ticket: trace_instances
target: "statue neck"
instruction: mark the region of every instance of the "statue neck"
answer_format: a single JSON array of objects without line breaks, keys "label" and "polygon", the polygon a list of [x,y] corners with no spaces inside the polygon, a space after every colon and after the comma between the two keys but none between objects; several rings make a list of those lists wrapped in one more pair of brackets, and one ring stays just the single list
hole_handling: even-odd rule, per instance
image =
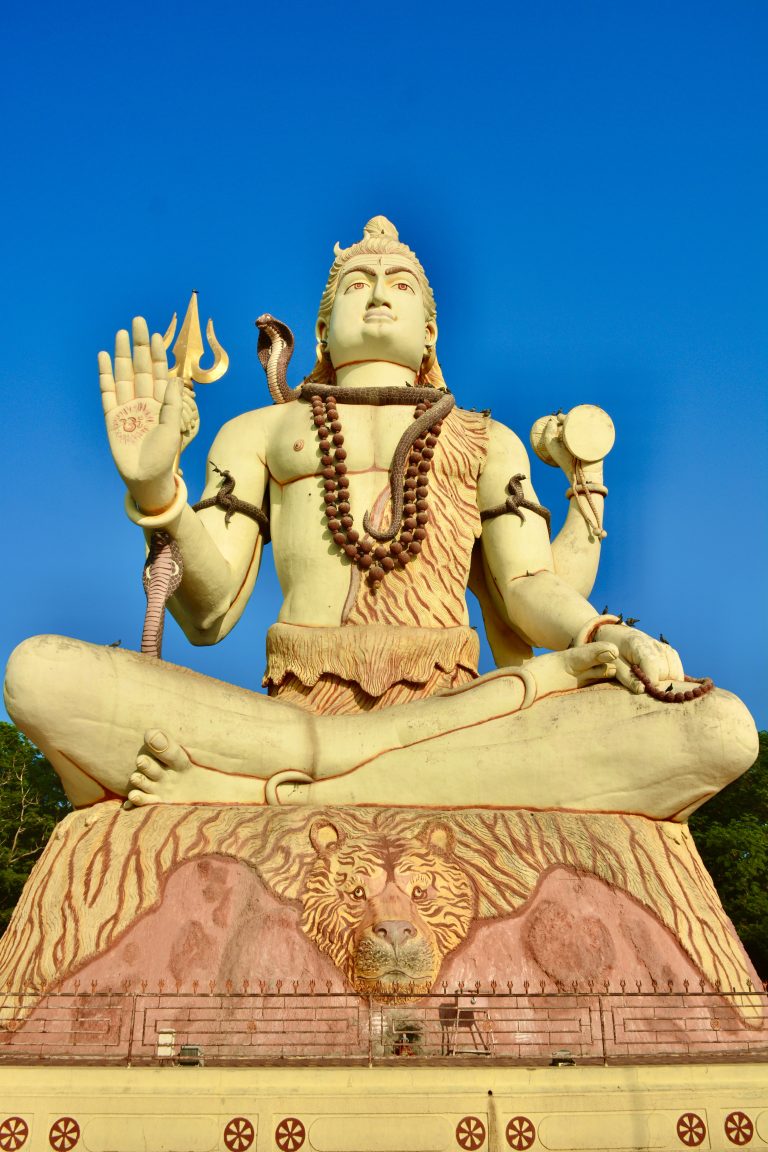
[{"label": "statue neck", "polygon": [[352,388],[384,388],[414,386],[417,371],[402,365],[386,361],[372,360],[343,365],[336,370],[336,380],[339,387]]}]

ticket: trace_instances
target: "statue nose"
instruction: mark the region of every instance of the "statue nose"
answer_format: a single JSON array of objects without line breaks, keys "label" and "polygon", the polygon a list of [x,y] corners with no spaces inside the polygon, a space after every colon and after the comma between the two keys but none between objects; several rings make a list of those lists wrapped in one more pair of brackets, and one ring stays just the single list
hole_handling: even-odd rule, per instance
[{"label": "statue nose", "polygon": [[395,948],[417,935],[415,927],[408,921],[381,921],[374,925],[373,929],[374,935],[390,944]]},{"label": "statue nose", "polygon": [[389,302],[386,278],[383,274],[378,274],[374,280],[371,292],[370,303],[370,307],[381,306],[390,306]]}]

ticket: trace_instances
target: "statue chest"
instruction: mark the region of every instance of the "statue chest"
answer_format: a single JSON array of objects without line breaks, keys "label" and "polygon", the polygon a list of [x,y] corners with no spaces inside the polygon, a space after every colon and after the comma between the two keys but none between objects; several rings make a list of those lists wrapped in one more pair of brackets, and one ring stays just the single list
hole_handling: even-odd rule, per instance
[{"label": "statue chest", "polygon": [[[413,411],[405,405],[380,408],[352,405],[338,405],[346,466],[350,472],[361,473],[372,471],[388,472],[398,443],[404,431],[413,421]],[[271,478],[281,486],[320,473],[322,466],[317,432],[310,407],[302,403],[290,405],[283,420],[274,429],[268,446],[267,463]]]}]

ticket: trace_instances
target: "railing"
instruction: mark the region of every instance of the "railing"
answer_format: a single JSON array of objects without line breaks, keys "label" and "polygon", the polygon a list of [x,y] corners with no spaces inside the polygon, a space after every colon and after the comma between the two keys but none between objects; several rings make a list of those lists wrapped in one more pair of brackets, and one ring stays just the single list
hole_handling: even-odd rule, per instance
[{"label": "railing", "polygon": [[182,1047],[188,1047],[185,1061],[227,1065],[296,1062],[353,1063],[468,1061],[634,1063],[665,1060],[768,1060],[768,993],[763,989],[711,991],[689,989],[597,991],[502,990],[496,985],[484,990],[477,984],[416,997],[411,990],[368,998],[344,991],[304,989],[295,981],[255,991],[201,991],[97,990],[51,993],[39,998],[30,993],[0,993],[0,1062],[147,1065],[178,1062]]}]

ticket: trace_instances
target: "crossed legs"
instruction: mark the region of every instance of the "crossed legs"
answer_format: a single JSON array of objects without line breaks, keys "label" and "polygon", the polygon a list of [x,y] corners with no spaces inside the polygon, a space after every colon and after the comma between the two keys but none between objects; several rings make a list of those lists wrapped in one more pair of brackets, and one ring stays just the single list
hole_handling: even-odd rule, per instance
[{"label": "crossed legs", "polygon": [[[52,761],[72,802],[80,807],[114,795],[137,803],[367,804],[430,806],[485,806],[634,812],[660,819],[682,819],[752,764],[758,743],[751,716],[737,698],[721,691],[685,705],[667,705],[609,683],[574,691],[545,689],[544,698],[524,710],[524,685],[514,673],[496,672],[452,693],[375,712],[343,717],[315,716],[296,707],[130,651],[99,647],[60,637],[42,636],[25,642],[11,655],[4,692],[9,715]],[[542,688],[559,662],[575,656],[544,657],[532,665]]]}]

